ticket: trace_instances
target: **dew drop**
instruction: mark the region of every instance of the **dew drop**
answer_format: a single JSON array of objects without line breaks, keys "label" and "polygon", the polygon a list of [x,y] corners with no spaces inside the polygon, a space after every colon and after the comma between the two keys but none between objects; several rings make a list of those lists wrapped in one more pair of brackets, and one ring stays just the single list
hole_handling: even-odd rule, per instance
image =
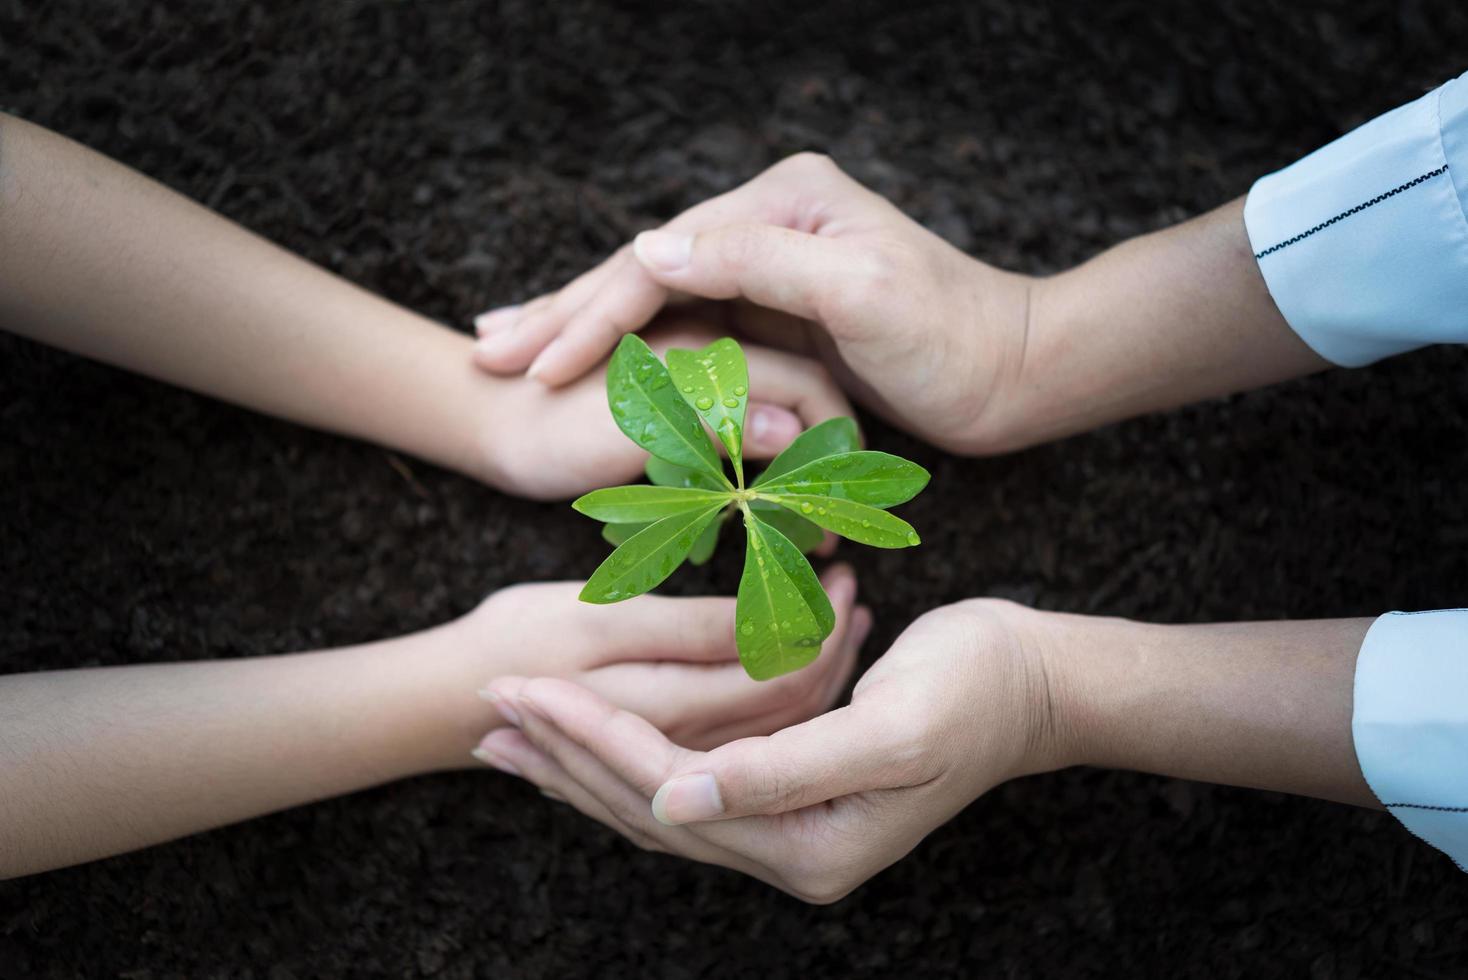
[{"label": "dew drop", "polygon": [[782,621],[780,624],[780,629],[789,631],[790,625],[788,621]]},{"label": "dew drop", "polygon": [[734,387],[733,391],[736,396],[742,397],[747,394],[747,387],[744,385],[738,385]]},{"label": "dew drop", "polygon": [[723,398],[723,406],[730,408],[736,408],[739,404],[739,399],[732,397]]},{"label": "dew drop", "polygon": [[911,546],[915,546],[920,544],[920,537],[914,530],[907,533],[907,543]]},{"label": "dew drop", "polygon": [[695,406],[701,411],[707,411],[713,407],[714,401],[710,396],[701,396],[695,400]]},{"label": "dew drop", "polygon": [[687,385],[682,388],[682,391],[686,394],[690,394],[694,392],[695,388],[691,385]]},{"label": "dew drop", "polygon": [[746,622],[741,625],[740,632],[745,635],[751,635],[754,631],[754,627],[752,623],[746,621]]},{"label": "dew drop", "polygon": [[824,515],[828,512],[825,507],[817,507],[816,511],[818,515]]},{"label": "dew drop", "polygon": [[871,527],[871,522],[868,520],[864,520],[860,523],[863,528],[867,528]]},{"label": "dew drop", "polygon": [[800,506],[802,513],[811,513],[814,508],[810,502],[802,502]]}]

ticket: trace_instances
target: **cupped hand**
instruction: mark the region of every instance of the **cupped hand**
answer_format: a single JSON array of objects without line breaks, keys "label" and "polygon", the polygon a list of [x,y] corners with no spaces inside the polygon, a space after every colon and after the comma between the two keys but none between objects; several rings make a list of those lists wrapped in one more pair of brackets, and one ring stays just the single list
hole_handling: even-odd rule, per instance
[{"label": "cupped hand", "polygon": [[[603,374],[599,370],[561,388],[550,389],[525,377],[505,381],[492,418],[485,419],[484,452],[489,462],[488,482],[508,492],[539,499],[561,499],[639,477],[648,455],[619,431],[609,411]],[[744,345],[750,375],[750,400],[744,434],[744,456],[756,459],[771,459],[805,429],[834,416],[853,414],[850,405],[820,363],[793,354],[756,345]],[[660,323],[645,339],[660,355],[671,347],[698,349],[726,333],[685,317]]]},{"label": "cupped hand", "polygon": [[[734,598],[677,598],[649,595],[618,604],[598,605],[578,601],[580,583],[540,583],[515,586],[496,592],[458,625],[470,634],[466,648],[489,652],[493,663],[483,672],[484,696],[497,703],[506,722],[517,723],[524,718],[514,698],[500,699],[498,678],[537,674],[573,681],[603,702],[633,712],[680,744],[709,748],[755,734],[765,734],[805,720],[828,708],[849,681],[859,648],[871,626],[870,610],[856,605],[857,581],[848,566],[834,565],[822,578],[838,622],[812,666],[770,682],[750,680],[739,662],[734,633]],[[516,774],[520,771],[514,760],[529,748],[518,731],[501,730],[483,743],[476,754],[486,763]]]},{"label": "cupped hand", "polygon": [[915,622],[859,682],[849,705],[765,737],[746,738],[705,752],[677,744],[644,719],[575,684],[555,679],[499,678],[490,689],[516,712],[520,730],[495,732],[484,743],[544,790],[624,834],[638,845],[744,871],[809,902],[833,902],[909,852],[926,835],[992,787],[1008,778],[1059,766],[1062,740],[1053,729],[1042,613],[993,600],[971,600],[930,612]]},{"label": "cupped hand", "polygon": [[974,261],[913,221],[889,202],[851,179],[826,157],[803,153],[777,164],[748,183],[683,213],[659,230],[646,233],[564,288],[522,306],[492,311],[477,318],[476,364],[495,373],[527,372],[550,387],[570,383],[596,364],[626,332],[640,329],[677,294],[736,301],[723,311],[724,323],[758,341],[821,359],[856,399],[908,430],[953,451],[978,452],[1001,448],[1004,389],[1016,386],[1024,362],[1033,280]]}]

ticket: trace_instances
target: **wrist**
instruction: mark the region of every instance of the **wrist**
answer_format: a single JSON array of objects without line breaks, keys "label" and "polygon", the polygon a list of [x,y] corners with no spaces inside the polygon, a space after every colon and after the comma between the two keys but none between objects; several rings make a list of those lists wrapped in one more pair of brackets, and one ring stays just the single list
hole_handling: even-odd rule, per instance
[{"label": "wrist", "polygon": [[970,258],[973,305],[968,318],[973,339],[969,359],[972,363],[989,365],[989,377],[972,379],[979,402],[958,444],[949,448],[975,455],[991,455],[1010,451],[1028,445],[1026,396],[1036,375],[1034,342],[1035,320],[1050,280],[1001,270]]}]

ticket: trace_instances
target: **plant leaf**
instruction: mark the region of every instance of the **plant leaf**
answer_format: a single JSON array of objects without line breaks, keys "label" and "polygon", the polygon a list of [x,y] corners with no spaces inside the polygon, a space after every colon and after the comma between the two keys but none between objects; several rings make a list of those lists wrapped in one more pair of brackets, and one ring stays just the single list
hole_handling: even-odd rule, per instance
[{"label": "plant leaf", "polygon": [[836,497],[800,494],[772,495],[768,497],[791,511],[828,530],[857,542],[883,548],[904,548],[921,544],[920,538],[912,526],[898,517],[876,507]]},{"label": "plant leaf", "polygon": [[835,614],[812,568],[796,547],[777,530],[751,512],[746,512],[747,543],[745,565],[736,600],[736,641],[741,661],[750,677],[762,681],[799,669],[819,656],[821,642],[833,631]]},{"label": "plant leaf", "polygon": [[825,421],[805,431],[780,453],[754,483],[752,487],[762,487],[776,477],[826,456],[856,451],[860,448],[859,432],[855,420],[849,417],[836,417]]},{"label": "plant leaf", "polygon": [[668,462],[655,456],[649,456],[645,466],[645,471],[649,480],[656,485],[670,487],[693,487],[711,490],[727,491],[728,487],[726,480],[715,478],[704,472]]},{"label": "plant leaf", "polygon": [[667,578],[689,553],[705,526],[718,515],[720,507],[714,506],[702,511],[693,511],[664,518],[636,533],[604,560],[588,580],[580,594],[580,600],[600,604],[621,601],[649,591]]},{"label": "plant leaf", "polygon": [[845,499],[882,508],[894,506],[912,499],[927,485],[931,476],[921,466],[891,454],[871,450],[838,454],[818,459],[780,475],[760,487],[762,492],[809,494]]},{"label": "plant leaf", "polygon": [[696,414],[681,398],[666,369],[646,343],[634,334],[626,334],[613,353],[607,372],[608,403],[615,422],[625,435],[648,452],[670,462],[706,473],[726,483],[721,463]]},{"label": "plant leaf", "polygon": [[804,518],[787,510],[773,502],[756,500],[751,502],[751,507],[762,521],[776,528],[803,553],[809,553],[823,542],[824,536],[822,529]]},{"label": "plant leaf", "polygon": [[722,338],[697,351],[670,349],[666,354],[667,369],[685,402],[701,416],[723,443],[742,483],[742,435],[748,400],[748,371],[745,357],[737,342],[730,338]]},{"label": "plant leaf", "polygon": [[615,547],[624,543],[637,533],[647,527],[649,523],[610,523],[603,525],[602,538]]},{"label": "plant leaf", "polygon": [[704,530],[694,544],[688,555],[688,561],[694,565],[704,565],[711,557],[716,547],[724,519],[718,519],[711,522]]},{"label": "plant leaf", "polygon": [[592,518],[610,523],[649,523],[672,515],[728,503],[731,497],[728,491],[720,493],[701,489],[636,485],[600,489],[584,495],[573,502],[572,507],[579,512]]}]

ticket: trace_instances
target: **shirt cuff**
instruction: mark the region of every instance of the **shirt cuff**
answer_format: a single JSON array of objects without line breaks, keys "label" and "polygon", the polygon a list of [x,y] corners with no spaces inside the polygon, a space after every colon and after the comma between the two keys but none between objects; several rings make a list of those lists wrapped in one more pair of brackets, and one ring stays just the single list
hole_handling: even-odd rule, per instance
[{"label": "shirt cuff", "polygon": [[1468,608],[1417,613],[1392,612],[1379,617],[1366,634],[1358,657],[1354,687],[1353,738],[1361,771],[1378,800],[1415,835],[1449,855],[1461,870],[1468,871]]},{"label": "shirt cuff", "polygon": [[1430,344],[1468,341],[1468,84],[1466,74],[1416,100],[1375,119],[1286,168],[1257,180],[1246,201],[1244,218],[1253,251],[1272,297],[1287,322],[1316,353],[1341,366],[1357,366]]}]

